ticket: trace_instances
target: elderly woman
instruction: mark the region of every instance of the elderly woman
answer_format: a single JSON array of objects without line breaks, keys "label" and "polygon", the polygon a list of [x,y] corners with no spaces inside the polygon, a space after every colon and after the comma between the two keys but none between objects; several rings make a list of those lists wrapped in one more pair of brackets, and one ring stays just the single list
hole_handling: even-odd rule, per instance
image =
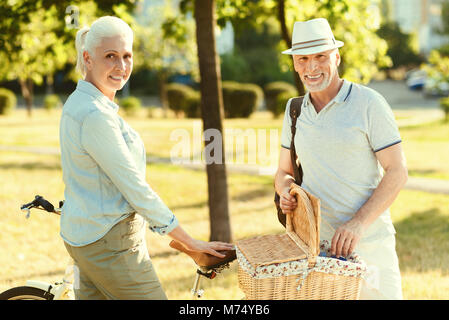
[{"label": "elderly woman", "polygon": [[129,79],[133,65],[133,32],[124,21],[116,17],[105,16],[95,21],[90,28],[85,27],[76,34],[77,67],[85,79],[79,81],[76,88],[64,105],[60,123],[60,138],[62,169],[65,186],[65,199],[61,219],[61,234],[69,254],[74,260],[78,271],[79,287],[75,289],[76,299],[167,299],[151,263],[146,245],[145,232],[147,222],[151,231],[162,235],[166,234],[181,243],[187,250],[206,253],[219,257],[225,256],[216,251],[233,249],[231,245],[223,242],[205,242],[191,238],[182,228],[174,215],[145,181],[146,157],[144,146],[139,136],[118,114],[118,107],[114,102],[116,91],[121,89]]}]

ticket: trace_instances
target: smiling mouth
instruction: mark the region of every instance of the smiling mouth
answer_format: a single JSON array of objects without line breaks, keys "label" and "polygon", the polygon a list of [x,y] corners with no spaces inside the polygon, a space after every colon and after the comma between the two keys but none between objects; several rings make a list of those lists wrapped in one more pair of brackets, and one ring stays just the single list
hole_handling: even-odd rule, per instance
[{"label": "smiling mouth", "polygon": [[318,75],[313,75],[315,76],[307,75],[304,77],[308,80],[313,80],[311,81],[319,79],[324,74],[320,74]]},{"label": "smiling mouth", "polygon": [[120,81],[124,79],[124,76],[109,76],[110,79],[111,77],[111,79],[116,81]]}]

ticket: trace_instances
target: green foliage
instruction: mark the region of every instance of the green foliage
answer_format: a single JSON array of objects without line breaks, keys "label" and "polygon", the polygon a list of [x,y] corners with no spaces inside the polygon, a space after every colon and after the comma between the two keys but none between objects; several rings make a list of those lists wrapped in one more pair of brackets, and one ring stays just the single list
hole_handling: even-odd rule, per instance
[{"label": "green foliage", "polygon": [[201,117],[201,108],[200,104],[201,100],[201,96],[200,92],[194,90],[194,91],[189,94],[187,98],[186,108],[184,111],[186,117],[191,118],[197,118]]},{"label": "green foliage", "polygon": [[[378,14],[376,6],[369,1],[351,0],[323,0],[319,1],[311,0],[288,0],[286,3],[286,16],[287,24],[291,32],[294,21],[303,21],[320,17],[326,18],[329,22],[336,39],[343,41],[345,45],[339,49],[342,59],[340,67],[340,75],[350,81],[368,83],[377,72],[379,67],[386,67],[391,65],[391,59],[386,55],[387,49],[387,43],[376,34],[376,31],[379,27],[380,14]],[[291,57],[282,55],[283,62],[292,69]],[[282,42],[282,49],[287,49],[286,44]]]},{"label": "green foliage", "polygon": [[50,95],[46,95],[44,99],[44,108],[49,111],[62,106],[62,102],[58,95],[56,94],[48,94]]},{"label": "green foliage", "polygon": [[119,99],[119,106],[125,111],[126,115],[131,116],[132,116],[136,115],[138,111],[142,109],[142,105],[140,99],[136,97],[132,96],[130,96],[123,98]]},{"label": "green foliage", "polygon": [[224,109],[226,118],[247,118],[255,111],[257,107],[260,103],[263,98],[263,94],[262,89],[258,86],[254,84],[246,83],[241,83],[230,81],[223,81],[222,86]]},{"label": "green foliage", "polygon": [[244,81],[248,81],[251,76],[250,69],[248,63],[243,56],[236,52],[232,52],[234,53],[229,53],[225,54],[220,57],[221,67],[221,72],[222,80],[227,81],[238,81],[236,80]]},{"label": "green foliage", "polygon": [[17,101],[15,94],[12,91],[5,88],[0,88],[0,115],[6,115],[8,114],[16,107]]},{"label": "green foliage", "polygon": [[[329,22],[336,38],[344,42],[345,46],[339,49],[343,60],[340,67],[340,75],[348,80],[357,82],[368,83],[377,72],[380,67],[387,67],[391,65],[391,59],[386,55],[387,49],[387,43],[377,35],[375,31],[379,28],[380,14],[376,6],[372,1],[350,0],[285,0],[285,19],[289,34],[291,35],[294,22],[308,20],[320,17],[326,18]],[[281,0],[252,1],[248,0],[217,0],[218,25],[224,25],[224,21],[231,20],[237,33],[236,40],[241,32],[253,26],[261,26],[267,21],[277,14]],[[278,41],[274,44],[264,44],[263,50],[259,50],[261,56],[273,50],[278,54],[270,62],[272,67],[280,63],[280,71],[293,70],[291,56],[282,55],[281,51],[287,49],[291,44],[281,40],[278,34]],[[250,67],[252,72],[258,69],[263,70],[267,65],[254,62]],[[274,24],[270,31],[279,34],[278,25]],[[269,81],[286,79],[271,79],[258,85],[263,85]],[[192,0],[184,0],[181,2],[190,3]]]},{"label": "green foliage", "polygon": [[[449,84],[449,56],[443,56],[436,50],[431,50],[430,54],[428,59],[429,63],[425,65],[424,64],[422,69],[426,71],[427,75],[428,83],[432,83],[434,88],[438,91],[442,84]],[[437,93],[443,93],[442,91]]]},{"label": "green foliage", "polygon": [[446,98],[442,98],[439,100],[441,109],[444,111],[445,115],[445,122],[449,122],[449,97],[444,97]]},{"label": "green foliage", "polygon": [[234,52],[221,56],[221,72],[223,80],[244,82],[247,83],[254,83],[263,87],[266,83],[278,80],[283,81],[289,81],[292,77],[291,72],[286,69],[282,70],[279,61],[279,53],[278,45],[281,40],[279,32],[279,23],[271,17],[263,21],[259,25],[255,25],[248,22],[244,29],[242,26],[235,28],[235,45]]},{"label": "green foliage", "polygon": [[438,52],[443,56],[444,56],[448,57],[449,55],[449,44],[444,44],[446,45],[443,45],[437,49]]},{"label": "green foliage", "polygon": [[132,26],[135,33],[134,54],[135,69],[147,68],[157,72],[163,72],[168,75],[177,74],[190,74],[194,78],[198,78],[198,63],[195,33],[195,21],[181,13],[174,0],[159,1],[155,1],[149,6],[142,2],[140,12]]},{"label": "green foliage", "polygon": [[292,96],[292,92],[283,92],[278,95],[276,101],[276,113],[273,113],[274,117],[277,117],[285,111],[286,107],[286,105],[289,99],[295,96],[297,96],[296,91],[295,92]]},{"label": "green foliage", "polygon": [[441,19],[442,25],[440,30],[438,30],[440,34],[447,35],[449,35],[449,0],[444,0],[441,4]]},{"label": "green foliage", "polygon": [[286,102],[292,97],[297,96],[297,91],[295,87],[289,83],[285,82],[281,82],[277,81],[279,82],[274,82],[267,84],[264,88],[265,101],[267,110],[268,110],[272,113],[274,117],[278,117],[282,113],[285,111]]},{"label": "green foliage", "polygon": [[[64,23],[57,19],[57,13],[55,7],[47,10],[41,8],[30,14],[28,23],[20,25],[20,32],[10,44],[0,49],[0,57],[2,61],[0,68],[0,78],[9,80],[20,79],[24,80],[30,78],[37,84],[41,84],[45,75],[54,73],[58,68],[62,68],[68,59],[68,55],[72,53],[59,39],[54,29],[64,29]],[[11,49],[18,48],[15,50]]]},{"label": "green foliage", "polygon": [[170,109],[174,111],[177,116],[182,112],[188,117],[198,117],[200,114],[200,94],[196,91],[190,87],[186,85],[178,83],[169,83],[166,89],[167,91],[168,105]]},{"label": "green foliage", "polygon": [[377,32],[378,36],[387,41],[388,47],[387,54],[392,60],[392,67],[396,68],[399,67],[404,66],[406,67],[420,65],[425,59],[412,49],[412,36],[401,31],[401,30],[397,22],[387,22],[382,25]]},{"label": "green foliage", "polygon": [[26,84],[27,88],[22,87],[22,93],[28,105],[32,98],[33,83],[42,84],[44,76],[52,75],[57,71],[72,66],[68,77],[75,81],[80,77],[73,71],[76,63],[75,36],[78,28],[91,23],[98,17],[106,14],[119,16],[124,15],[124,19],[129,22],[128,16],[123,12],[131,12],[136,0],[81,0],[74,2],[70,0],[39,0],[35,1],[21,0],[0,1],[0,80],[17,80]]}]

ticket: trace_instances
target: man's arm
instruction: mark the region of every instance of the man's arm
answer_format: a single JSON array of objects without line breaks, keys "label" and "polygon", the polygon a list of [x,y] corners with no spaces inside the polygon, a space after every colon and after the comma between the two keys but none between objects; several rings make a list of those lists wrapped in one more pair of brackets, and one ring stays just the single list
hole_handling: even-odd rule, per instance
[{"label": "man's arm", "polygon": [[384,176],[371,196],[357,212],[353,218],[338,228],[332,240],[331,250],[332,254],[346,256],[352,252],[365,231],[383,212],[389,208],[408,179],[408,174],[405,157],[403,153],[401,143],[392,146],[377,152],[376,156],[385,172]]},{"label": "man's arm", "polygon": [[294,180],[293,167],[291,162],[290,151],[288,148],[281,147],[279,163],[278,169],[275,175],[275,188],[276,192],[280,195],[280,206],[283,213],[291,213],[295,209],[297,205],[295,197],[291,196],[289,193],[289,189],[291,184]]}]

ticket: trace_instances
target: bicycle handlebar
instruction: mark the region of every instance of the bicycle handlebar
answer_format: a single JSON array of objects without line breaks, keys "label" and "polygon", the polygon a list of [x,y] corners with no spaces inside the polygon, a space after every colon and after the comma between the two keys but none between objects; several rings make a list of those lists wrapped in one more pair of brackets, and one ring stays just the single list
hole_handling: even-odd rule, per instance
[{"label": "bicycle handlebar", "polygon": [[42,209],[48,212],[54,213],[56,214],[60,214],[60,209],[63,205],[63,201],[60,201],[58,210],[57,208],[56,210],[53,204],[52,204],[41,196],[40,195],[36,195],[34,200],[32,202],[25,204],[21,206],[21,210],[29,212],[30,209],[35,208]]}]

